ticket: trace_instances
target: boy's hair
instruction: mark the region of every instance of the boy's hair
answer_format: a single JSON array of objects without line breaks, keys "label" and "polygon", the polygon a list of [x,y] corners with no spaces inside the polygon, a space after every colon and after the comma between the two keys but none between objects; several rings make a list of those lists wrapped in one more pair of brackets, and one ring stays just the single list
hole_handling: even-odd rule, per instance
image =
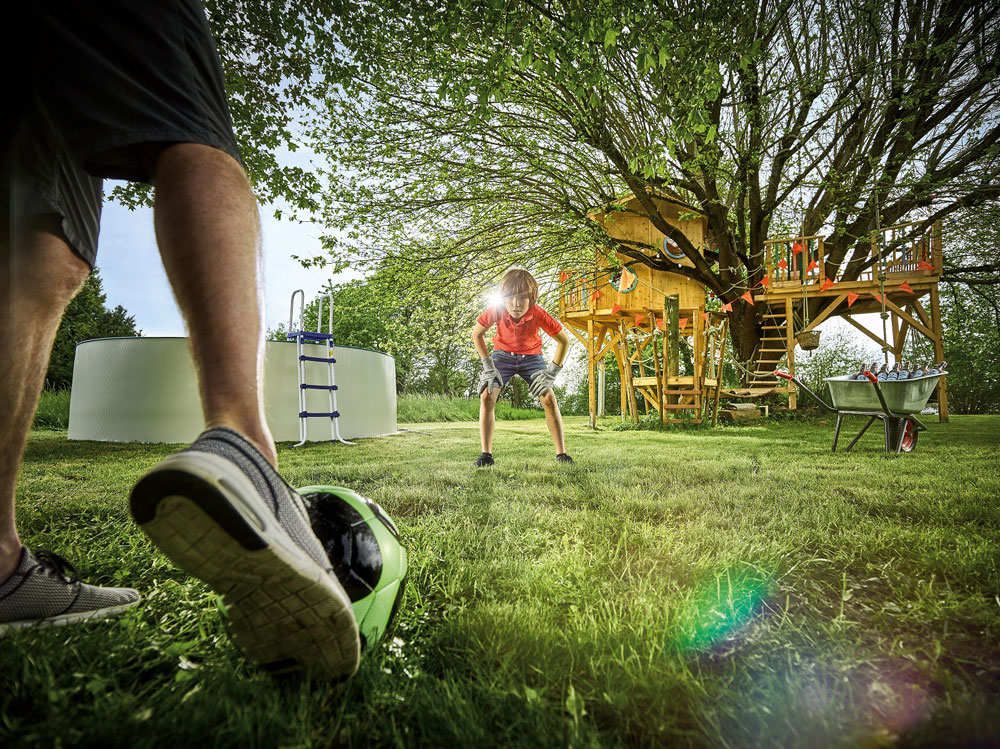
[{"label": "boy's hair", "polygon": [[502,296],[505,297],[525,295],[529,295],[532,304],[536,303],[538,296],[538,286],[537,282],[531,274],[525,269],[515,267],[508,270],[501,279],[500,284],[500,291]]}]

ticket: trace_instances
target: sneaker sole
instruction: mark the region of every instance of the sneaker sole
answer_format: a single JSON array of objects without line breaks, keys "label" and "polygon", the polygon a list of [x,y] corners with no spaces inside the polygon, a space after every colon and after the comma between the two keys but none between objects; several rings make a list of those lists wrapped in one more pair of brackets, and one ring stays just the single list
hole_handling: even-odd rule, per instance
[{"label": "sneaker sole", "polygon": [[358,630],[349,598],[335,577],[314,562],[283,530],[247,476],[226,459],[208,453],[186,452],[169,456],[135,485],[130,502],[133,518],[170,560],[220,593],[229,615],[230,636],[249,660],[277,672],[314,667],[329,677],[346,678],[356,671],[360,657]]},{"label": "sneaker sole", "polygon": [[40,629],[52,627],[60,627],[88,621],[106,620],[119,616],[127,610],[137,605],[142,600],[140,598],[135,601],[117,606],[102,609],[57,615],[46,619],[19,621],[0,623],[0,638],[9,632],[33,629]]}]

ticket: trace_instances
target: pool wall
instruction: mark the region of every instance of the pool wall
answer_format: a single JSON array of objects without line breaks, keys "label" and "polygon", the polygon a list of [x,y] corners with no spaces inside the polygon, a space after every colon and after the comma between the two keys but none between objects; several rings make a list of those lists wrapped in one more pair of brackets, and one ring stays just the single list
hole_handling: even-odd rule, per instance
[{"label": "pool wall", "polygon": [[[71,395],[68,437],[75,440],[188,443],[204,428],[195,372],[186,337],[102,338],[82,342],[77,346]],[[397,432],[394,358],[373,350],[338,346],[334,349],[340,432],[346,439],[382,436]],[[295,342],[269,341],[265,344],[264,395],[266,418],[276,442],[299,441],[297,360]],[[307,436],[310,441],[330,440],[330,419],[309,418]],[[311,384],[327,384],[327,364],[306,361],[306,381]],[[329,411],[327,396],[324,391],[307,391],[308,411]],[[326,346],[306,345],[305,355],[326,357]]]}]

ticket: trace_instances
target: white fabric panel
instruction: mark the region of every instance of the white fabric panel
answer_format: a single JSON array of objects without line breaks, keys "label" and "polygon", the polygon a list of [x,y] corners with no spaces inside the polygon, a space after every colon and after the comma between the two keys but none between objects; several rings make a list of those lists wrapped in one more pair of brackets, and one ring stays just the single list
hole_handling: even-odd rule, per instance
[{"label": "white fabric panel", "polygon": [[[85,341],[77,345],[70,408],[68,439],[103,441],[189,443],[202,431],[203,421],[193,363],[186,338],[114,338]],[[368,349],[334,347],[340,433],[346,439],[381,436],[397,432],[394,358]],[[267,341],[265,349],[264,395],[266,417],[275,440],[299,442],[297,361],[295,342]],[[331,439],[330,419],[309,418],[307,439],[315,441]],[[306,361],[306,382],[327,385],[327,364]],[[330,411],[325,391],[307,391],[307,411]],[[306,355],[325,357],[326,346],[305,345]]]}]

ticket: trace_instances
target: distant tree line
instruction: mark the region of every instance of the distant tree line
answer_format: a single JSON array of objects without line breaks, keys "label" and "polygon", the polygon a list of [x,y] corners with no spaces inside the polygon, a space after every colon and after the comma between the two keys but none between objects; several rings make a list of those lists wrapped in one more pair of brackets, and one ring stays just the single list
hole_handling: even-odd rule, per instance
[{"label": "distant tree line", "polygon": [[46,376],[46,387],[52,389],[71,387],[76,347],[79,342],[89,339],[141,335],[135,324],[135,319],[121,304],[109,309],[106,305],[107,299],[98,269],[96,267],[79,292],[66,308],[57,333]]}]

